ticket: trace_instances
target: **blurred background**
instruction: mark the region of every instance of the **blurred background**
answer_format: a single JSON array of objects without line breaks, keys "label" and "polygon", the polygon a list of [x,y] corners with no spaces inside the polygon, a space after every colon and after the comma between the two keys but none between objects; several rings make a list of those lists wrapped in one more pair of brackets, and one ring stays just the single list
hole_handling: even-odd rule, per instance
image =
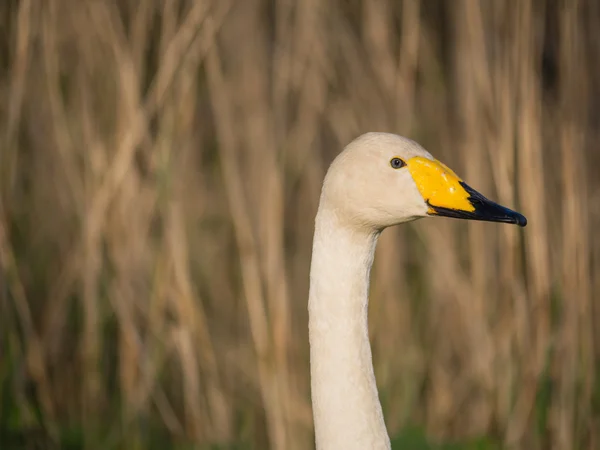
[{"label": "blurred background", "polygon": [[133,449],[305,449],[314,448],[310,400],[307,319],[308,276],[314,220],[323,176],[330,162],[349,141],[366,131],[390,131],[415,139],[484,194],[527,215],[528,228],[440,219],[423,220],[383,232],[373,269],[369,320],[376,375],[388,428],[397,445],[413,449],[600,449],[600,338],[596,325],[600,317],[600,240],[593,237],[600,224],[600,3],[593,0],[430,0],[300,0],[45,0],[3,0],[0,4],[0,448]]}]

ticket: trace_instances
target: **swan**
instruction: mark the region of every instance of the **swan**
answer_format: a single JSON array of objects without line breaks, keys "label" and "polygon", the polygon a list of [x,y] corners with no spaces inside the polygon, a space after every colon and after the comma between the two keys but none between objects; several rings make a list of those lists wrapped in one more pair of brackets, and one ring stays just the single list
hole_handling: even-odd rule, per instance
[{"label": "swan", "polygon": [[450,169],[412,140],[390,133],[369,132],[353,140],[332,162],[324,178],[315,224],[311,264],[308,308],[309,328],[311,392],[316,448],[320,450],[387,449],[391,448],[378,395],[369,340],[367,318],[369,278],[378,237],[384,228],[429,216],[438,216],[515,224],[524,227],[527,222],[524,216],[489,200],[469,186]]}]

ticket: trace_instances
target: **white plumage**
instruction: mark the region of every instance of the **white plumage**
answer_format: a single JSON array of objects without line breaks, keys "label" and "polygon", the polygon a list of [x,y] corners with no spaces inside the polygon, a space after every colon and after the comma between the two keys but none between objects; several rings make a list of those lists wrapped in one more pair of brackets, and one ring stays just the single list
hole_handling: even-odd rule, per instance
[{"label": "white plumage", "polygon": [[367,323],[369,276],[378,237],[383,228],[430,215],[443,215],[460,218],[514,223],[523,226],[527,223],[523,216],[488,200],[469,187],[447,167],[437,161],[418,144],[408,139],[388,133],[368,133],[351,142],[331,165],[324,181],[316,220],[310,276],[309,317],[312,403],[317,448],[321,450],[390,449],[390,441],[385,425],[374,375]]}]

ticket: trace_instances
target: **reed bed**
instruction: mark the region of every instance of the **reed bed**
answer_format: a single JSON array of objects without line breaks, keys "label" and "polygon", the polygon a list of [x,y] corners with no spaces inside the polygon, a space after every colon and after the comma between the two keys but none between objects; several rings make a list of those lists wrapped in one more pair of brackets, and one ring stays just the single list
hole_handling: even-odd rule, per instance
[{"label": "reed bed", "polygon": [[0,8],[0,446],[95,448],[179,448],[242,445],[246,448],[301,449],[313,447],[308,370],[307,295],[313,224],[322,179],[329,163],[347,142],[365,131],[391,131],[415,138],[483,193],[523,212],[529,219],[528,228],[430,219],[386,231],[380,241],[373,274],[370,320],[376,374],[390,434],[417,426],[438,442],[485,436],[508,449],[594,449],[600,447],[600,335],[600,240],[593,237],[600,224],[600,40],[600,5],[592,0],[320,1],[206,0],[134,1],[4,0]]}]

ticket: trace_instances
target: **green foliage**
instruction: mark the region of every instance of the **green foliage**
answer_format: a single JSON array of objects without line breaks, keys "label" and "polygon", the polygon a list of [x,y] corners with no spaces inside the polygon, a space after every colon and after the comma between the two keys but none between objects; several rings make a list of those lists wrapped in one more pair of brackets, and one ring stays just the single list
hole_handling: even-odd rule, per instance
[{"label": "green foliage", "polygon": [[392,449],[397,450],[404,450],[408,449],[413,450],[499,450],[500,446],[489,438],[483,437],[477,439],[466,441],[446,443],[436,443],[427,437],[423,430],[419,428],[414,427],[404,429],[399,435],[392,439]]}]

